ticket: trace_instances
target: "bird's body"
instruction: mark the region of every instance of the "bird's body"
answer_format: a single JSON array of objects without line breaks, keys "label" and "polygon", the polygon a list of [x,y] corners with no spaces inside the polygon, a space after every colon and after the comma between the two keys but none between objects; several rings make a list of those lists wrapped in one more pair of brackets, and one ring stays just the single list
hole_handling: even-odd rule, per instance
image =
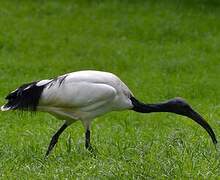
[{"label": "bird's body", "polygon": [[66,120],[64,124],[55,134],[52,138],[46,155],[48,155],[58,140],[59,136],[69,125],[78,120],[81,120],[85,128],[86,143],[85,144],[86,148],[91,149],[90,140],[90,133],[91,121],[95,118],[111,111],[132,110],[143,113],[160,112],[170,112],[189,117],[205,128],[211,137],[214,143],[217,143],[214,132],[206,121],[183,100],[179,98],[175,98],[163,103],[151,104],[145,104],[138,101],[126,85],[115,75],[111,73],[98,71],[88,71],[80,71],[66,74],[53,79],[43,80],[25,84],[9,94],[6,98],[8,101],[5,105],[1,107],[1,111],[15,110],[19,110],[42,111],[47,112],[62,120]]},{"label": "bird's body", "polygon": [[132,104],[130,98],[131,93],[127,86],[117,77],[111,73],[102,72],[96,71],[80,71],[67,74],[59,77],[55,80],[44,80],[37,83],[37,85],[46,84],[41,96],[37,109],[41,111],[45,111],[50,113],[64,120],[89,120],[106,113],[110,111],[118,110],[122,110],[132,108]]}]

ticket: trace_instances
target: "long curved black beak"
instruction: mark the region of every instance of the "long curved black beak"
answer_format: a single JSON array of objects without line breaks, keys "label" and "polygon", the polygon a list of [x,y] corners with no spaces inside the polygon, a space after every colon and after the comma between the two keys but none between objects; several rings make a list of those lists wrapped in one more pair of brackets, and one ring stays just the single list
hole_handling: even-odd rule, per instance
[{"label": "long curved black beak", "polygon": [[138,101],[138,100],[131,96],[130,100],[131,99],[133,106],[132,110],[142,113],[161,112],[169,112],[184,116],[185,116],[195,121],[196,122],[206,130],[212,139],[214,145],[218,143],[217,142],[215,134],[210,126],[202,116],[191,108],[191,106],[185,102],[182,98],[175,98],[162,103],[152,104],[146,104]]},{"label": "long curved black beak", "polygon": [[192,109],[191,108],[189,112],[186,116],[190,118],[196,122],[206,130],[210,136],[212,140],[212,141],[214,144],[215,145],[217,144],[217,140],[215,134],[210,126],[204,118],[198,113]]}]

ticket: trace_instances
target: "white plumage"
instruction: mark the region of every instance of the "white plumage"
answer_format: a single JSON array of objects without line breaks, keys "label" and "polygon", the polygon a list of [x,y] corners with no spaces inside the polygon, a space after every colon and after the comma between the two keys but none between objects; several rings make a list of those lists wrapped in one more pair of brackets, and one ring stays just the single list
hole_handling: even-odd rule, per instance
[{"label": "white plumage", "polygon": [[138,101],[129,89],[118,77],[111,73],[105,72],[86,70],[88,71],[79,71],[63,75],[53,79],[43,80],[22,85],[14,91],[9,94],[6,98],[8,101],[5,105],[1,107],[1,111],[15,110],[19,110],[42,111],[47,112],[62,120],[66,120],[62,127],[58,130],[52,138],[46,154],[49,155],[49,154],[57,142],[60,135],[69,125],[78,120],[81,120],[85,128],[85,145],[89,150],[93,150],[90,143],[90,133],[91,121],[95,118],[111,111],[130,110],[143,113],[160,112],[170,112],[189,117],[206,129],[215,144],[218,142],[213,131],[207,122],[183,100],[180,98],[175,98],[163,103],[151,104],[145,104]]},{"label": "white plumage", "polygon": [[[39,110],[48,112],[58,116],[59,118],[67,120],[67,117],[69,121],[80,119],[81,120],[90,120],[94,118],[110,111],[127,109],[133,107],[131,102],[130,97],[131,92],[123,82],[118,78],[114,75],[110,73],[93,71],[81,71],[77,72],[74,72],[67,75],[64,81],[60,85],[59,81],[52,82],[51,81],[43,91],[39,103]],[[50,81],[42,80],[46,83]],[[42,84],[40,80],[39,84]]]}]

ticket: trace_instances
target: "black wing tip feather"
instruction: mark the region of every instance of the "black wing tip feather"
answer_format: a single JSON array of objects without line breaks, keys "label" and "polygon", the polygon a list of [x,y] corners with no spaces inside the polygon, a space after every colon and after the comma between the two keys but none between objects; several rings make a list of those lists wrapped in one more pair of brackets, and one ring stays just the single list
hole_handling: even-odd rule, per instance
[{"label": "black wing tip feather", "polygon": [[50,84],[48,88],[49,88],[58,83],[59,88],[61,86],[68,75],[69,74],[64,74],[66,75],[59,76],[53,79],[50,83]]},{"label": "black wing tip feather", "polygon": [[11,93],[8,94],[5,99],[9,101],[3,106],[3,108],[7,108],[10,110],[17,110],[15,109],[22,110],[37,111],[37,106],[39,102],[40,97],[45,86],[46,85],[38,86],[37,85],[38,81],[35,81],[33,82],[21,85],[20,87]]}]

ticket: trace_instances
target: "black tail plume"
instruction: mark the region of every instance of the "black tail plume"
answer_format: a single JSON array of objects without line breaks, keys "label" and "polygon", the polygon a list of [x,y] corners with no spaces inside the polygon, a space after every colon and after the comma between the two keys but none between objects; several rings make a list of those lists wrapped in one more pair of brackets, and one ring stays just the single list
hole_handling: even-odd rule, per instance
[{"label": "black tail plume", "polygon": [[37,106],[39,102],[40,97],[45,86],[44,85],[40,86],[36,86],[37,82],[30,82],[32,83],[24,84],[14,91],[7,95],[7,96],[5,99],[9,101],[1,108],[3,111],[6,110],[14,110],[18,109],[19,110],[23,110],[36,111]]}]

